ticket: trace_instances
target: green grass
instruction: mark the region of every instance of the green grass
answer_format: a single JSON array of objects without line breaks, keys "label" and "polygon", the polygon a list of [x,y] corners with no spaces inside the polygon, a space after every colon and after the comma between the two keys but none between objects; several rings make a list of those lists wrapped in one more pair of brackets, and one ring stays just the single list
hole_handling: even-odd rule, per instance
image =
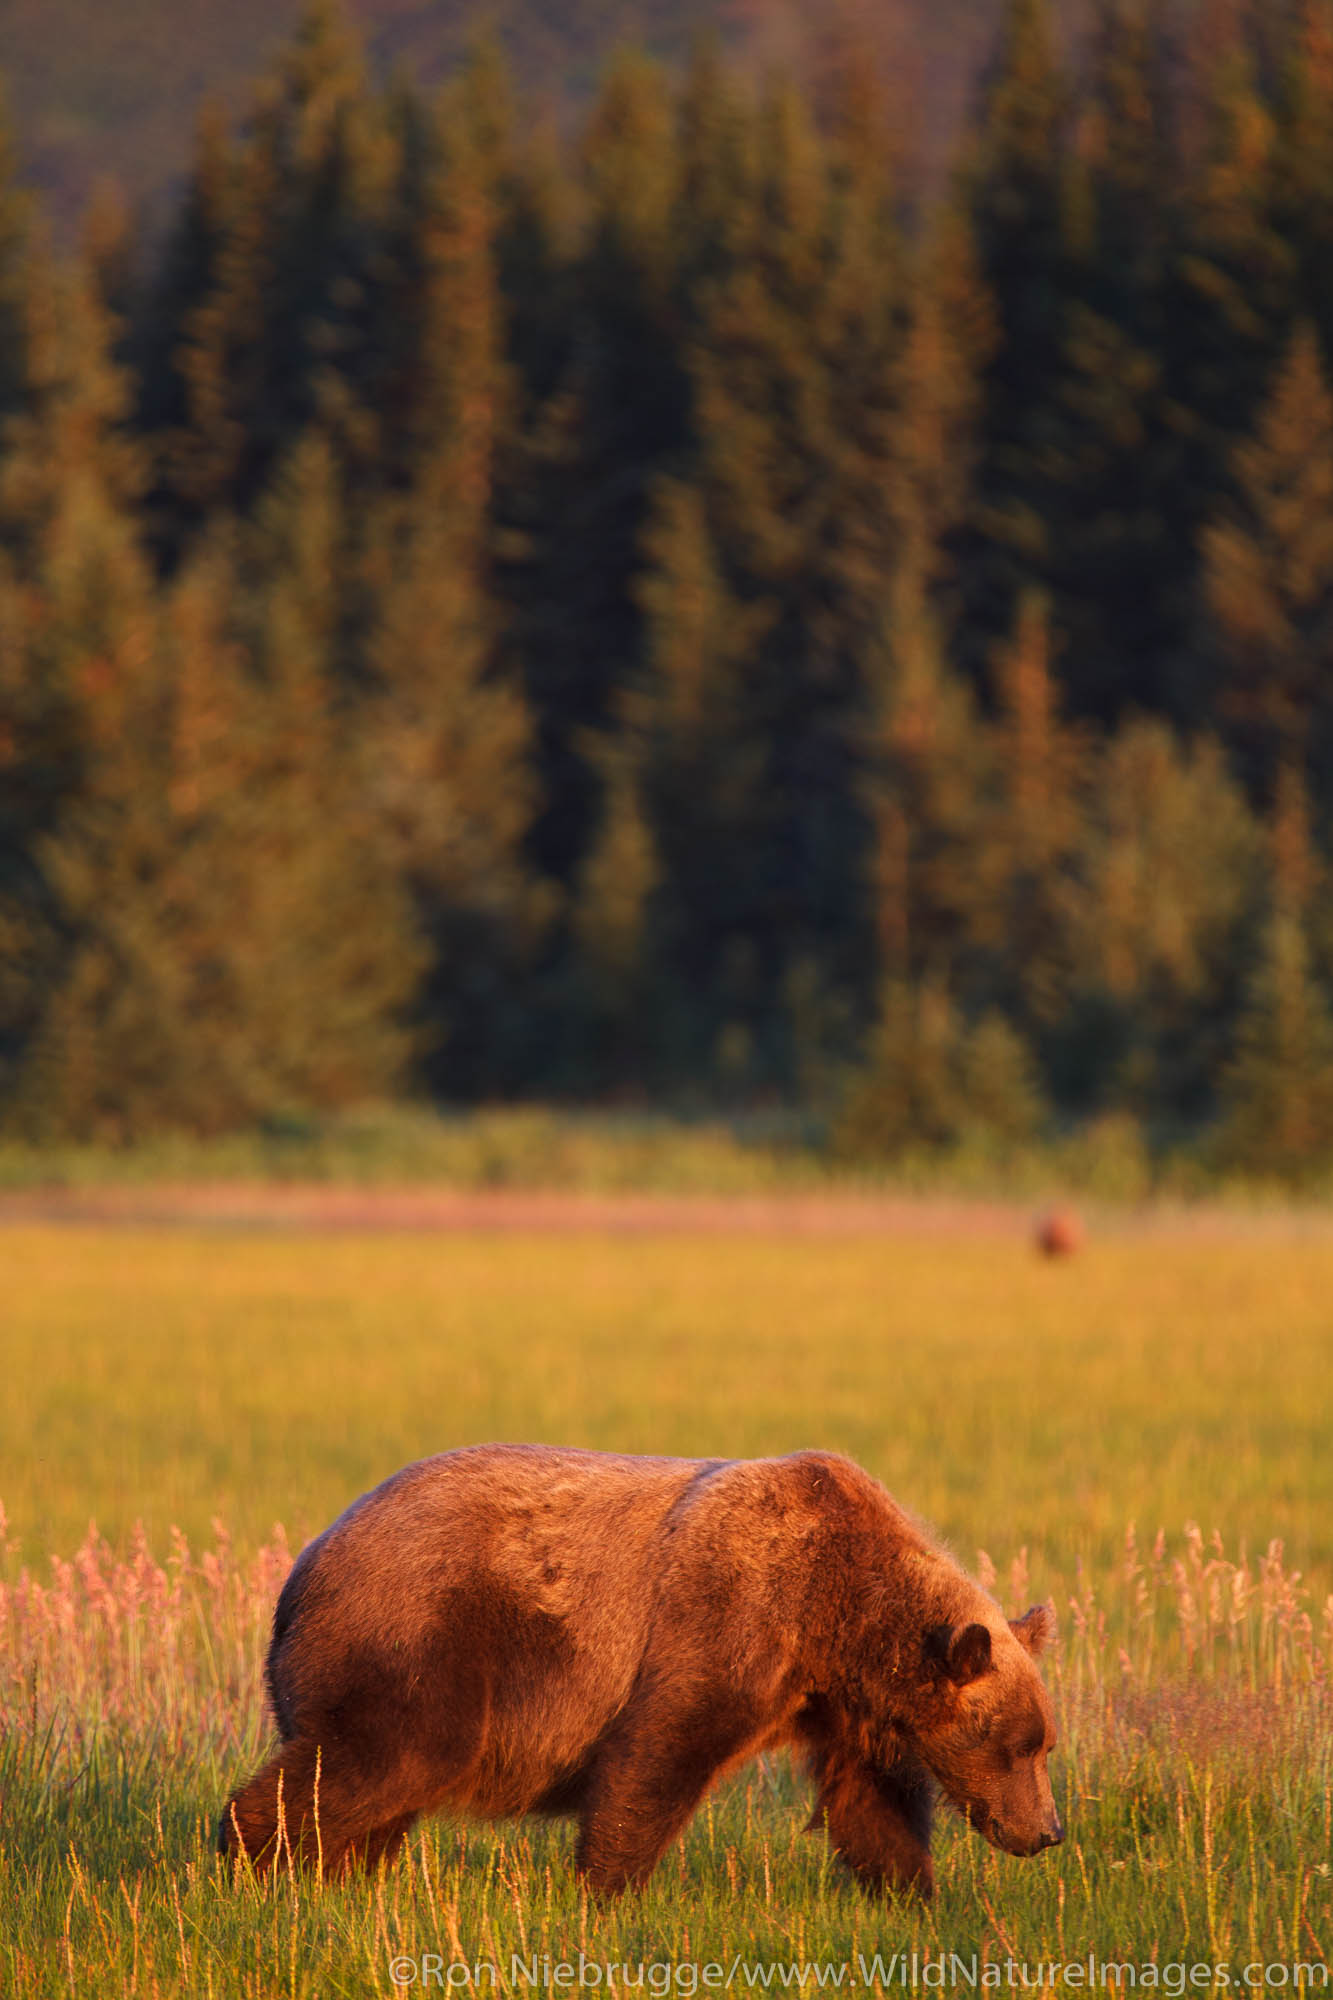
[{"label": "green grass", "polygon": [[[1007,1241],[301,1234],[19,1227],[2,1234],[0,1488],[12,1534],[0,1648],[0,1993],[387,1994],[395,1954],[511,1963],[511,1954],[672,1963],[679,1993],[695,1963],[847,1960],[894,1949],[1035,1961],[1087,1957],[1193,1963],[1325,1960],[1333,1933],[1333,1729],[1326,1692],[1333,1642],[1322,1607],[1333,1584],[1333,1455],[1328,1448],[1333,1243],[1314,1235],[1235,1242],[1123,1232],[1056,1266]],[[375,1479],[419,1453],[486,1437],[542,1438],[617,1449],[748,1454],[818,1443],[848,1450],[946,1533],[966,1562],[988,1550],[1005,1599],[1054,1595],[1063,1630],[1050,1676],[1062,1724],[1056,1774],[1071,1838],[1031,1864],[996,1855],[950,1819],[936,1839],[942,1896],[932,1910],[867,1901],[801,1828],[803,1789],[784,1764],[748,1772],[717,1797],[641,1898],[589,1910],[570,1871],[568,1828],[428,1825],[400,1864],[373,1884],[233,1888],[214,1871],[210,1832],[220,1801],[266,1740],[257,1668],[281,1560],[255,1553],[280,1519],[296,1543]],[[64,1570],[93,1515],[109,1541]],[[207,1556],[216,1514],[235,1540]],[[1138,1553],[1128,1574],[1124,1530],[1134,1521]]]},{"label": "green grass", "polygon": [[300,1116],[210,1139],[169,1135],[123,1147],[89,1143],[35,1145],[0,1137],[0,1189],[154,1187],[175,1181],[307,1181],[363,1185],[393,1183],[477,1188],[550,1186],[600,1191],[630,1188],[678,1192],[756,1192],[789,1185],[821,1185],[830,1178],[827,1163],[791,1118],[683,1119],[660,1113],[583,1113],[532,1105],[451,1114],[421,1107],[387,1105],[327,1116]]},{"label": "green grass", "polygon": [[118,1544],[140,1517],[157,1548],[174,1522],[196,1541],[219,1514],[240,1542],[255,1543],[280,1519],[296,1537],[318,1529],[357,1492],[412,1457],[484,1438],[528,1438],[634,1451],[753,1455],[817,1443],[849,1452],[942,1530],[965,1557],[1030,1548],[1035,1565],[1108,1564],[1131,1520],[1147,1535],[1193,1520],[1255,1550],[1281,1535],[1289,1558],[1333,1588],[1333,1454],[1328,1450],[1333,1239],[1234,1242],[1127,1233],[1093,1244],[1070,1264],[1043,1264],[1022,1241],[392,1234],[342,1235],[72,1228],[4,1231],[0,1497],[29,1555],[71,1551],[92,1518]]},{"label": "green grass", "polygon": [[[1322,1961],[1328,1935],[1327,1731],[1313,1763],[1266,1786],[1257,1770],[1236,1777],[1201,1758],[1140,1751],[1092,1756],[1077,1769],[1090,1791],[1067,1801],[1075,1830],[1063,1849],[1030,1865],[999,1856],[949,1820],[935,1843],[943,1887],[933,1909],[871,1902],[848,1885],[821,1842],[801,1834],[802,1798],[787,1769],[734,1782],[700,1817],[645,1892],[608,1911],[587,1908],[569,1868],[569,1835],[561,1828],[488,1829],[435,1823],[395,1868],[373,1885],[234,1887],[219,1880],[194,1785],[108,1764],[24,1838],[24,1870],[6,1890],[12,1930],[0,1953],[15,1993],[59,1992],[150,1992],[325,1995],[389,1993],[395,1957],[494,1962],[508,1976],[513,1955],[658,1963],[850,1961],[875,1952],[946,1953],[1035,1962],[1088,1957],[1192,1963]],[[1282,1746],[1300,1766],[1301,1744]]]},{"label": "green grass", "polygon": [[[0,1193],[41,1190],[152,1190],[183,1183],[308,1183],[362,1187],[443,1186],[463,1190],[506,1188],[687,1194],[764,1194],[801,1190],[973,1195],[1030,1202],[1071,1193],[1102,1204],[1221,1202],[1238,1215],[1291,1210],[1292,1186],[1217,1169],[1207,1131],[1154,1149],[1142,1125],[1127,1113],[1103,1114],[1013,1149],[978,1134],[943,1150],[922,1147],[880,1162],[839,1158],[829,1145],[827,1118],[783,1108],[708,1115],[656,1110],[581,1110],[538,1104],[443,1111],[425,1105],[382,1104],[339,1113],[291,1115],[268,1125],[210,1138],[170,1134],[121,1146],[102,1143],[35,1144],[0,1133]],[[1299,1191],[1311,1217],[1325,1213],[1333,1190],[1333,1166],[1316,1164]]]}]

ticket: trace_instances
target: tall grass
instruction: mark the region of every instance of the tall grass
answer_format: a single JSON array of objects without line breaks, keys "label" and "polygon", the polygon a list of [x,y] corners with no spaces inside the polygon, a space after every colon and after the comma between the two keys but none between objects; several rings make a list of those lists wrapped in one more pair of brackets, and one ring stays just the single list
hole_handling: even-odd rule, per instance
[{"label": "tall grass", "polygon": [[[590,1906],[571,1871],[567,1828],[427,1823],[387,1874],[347,1883],[229,1881],[212,1854],[212,1830],[224,1793],[264,1751],[261,1662],[273,1598],[290,1560],[285,1536],[242,1558],[219,1528],[213,1547],[196,1553],[179,1533],[162,1562],[140,1541],[120,1557],[95,1535],[43,1580],[22,1569],[0,1592],[0,1987],[15,1993],[361,1994],[395,1991],[390,1964],[494,1965],[508,1989],[529,1991],[515,1958],[664,1964],[678,1982],[698,1963],[844,1963],[857,1991],[861,1958],[896,1951],[1024,1963],[1087,1957],[1188,1964],[1328,1962],[1333,1777],[1333,1599],[1316,1606],[1275,1545],[1254,1563],[1206,1544],[1197,1530],[1141,1550],[1132,1530],[1111,1572],[1055,1580],[1063,1636],[1048,1669],[1062,1736],[1056,1772],[1070,1839],[1040,1863],[1012,1862],[946,1821],[937,1840],[942,1890],[935,1908],[868,1899],[848,1882],[821,1840],[802,1835],[804,1786],[785,1762],[763,1762],[712,1799],[645,1891],[611,1907]],[[979,1572],[1015,1610],[1032,1592],[1025,1552],[995,1573],[983,1555]]]},{"label": "tall grass", "polygon": [[[667,1964],[854,1962],[859,1952],[917,1952],[917,1971],[950,1952],[1024,1964],[1097,1956],[1175,1965],[1261,1962],[1324,1964],[1333,1933],[1333,1453],[1329,1452],[1333,1246],[1326,1232],[1237,1241],[1122,1232],[1053,1267],[1016,1241],[302,1233],[26,1227],[5,1230],[0,1333],[0,1489],[13,1521],[0,1555],[0,1995],[329,1996],[391,1993],[391,1958],[493,1961],[508,1980],[514,1954]],[[487,1437],[534,1438],[628,1450],[756,1454],[816,1443],[848,1451],[947,1533],[1010,1608],[1051,1596],[1062,1633],[1047,1670],[1060,1722],[1055,1778],[1070,1837],[1031,1863],[999,1856],[947,1816],[935,1843],[942,1892],[932,1909],[865,1898],[804,1824],[804,1781],[782,1761],[757,1765],[713,1798],[641,1895],[598,1908],[579,1893],[567,1826],[424,1824],[395,1868],[370,1883],[227,1882],[211,1851],[221,1801],[266,1750],[260,1671],[270,1609],[293,1547],[372,1481],[422,1452]],[[881,1967],[884,2000],[906,1989]]]},{"label": "tall grass", "polygon": [[[93,1529],[70,1559],[51,1555],[49,1581],[22,1565],[12,1580],[0,1583],[0,1725],[11,1742],[44,1743],[54,1763],[79,1759],[98,1742],[146,1738],[173,1756],[211,1755],[237,1741],[238,1727],[251,1742],[262,1702],[261,1667],[273,1605],[292,1560],[285,1530],[250,1554],[238,1556],[222,1522],[214,1522],[214,1546],[195,1552],[180,1529],[173,1529],[165,1562],[157,1560],[140,1530],[123,1556]],[[1088,1696],[1131,1704],[1159,1681],[1227,1690],[1227,1700],[1325,1686],[1333,1669],[1333,1593],[1318,1604],[1275,1540],[1257,1560],[1228,1552],[1191,1523],[1173,1545],[1162,1532],[1143,1550],[1133,1527],[1126,1531],[1123,1559],[1105,1575],[1040,1578],[1061,1619],[1058,1682],[1072,1702]],[[1024,1549],[999,1574],[985,1550],[978,1552],[977,1578],[1017,1615],[1039,1588]]]}]

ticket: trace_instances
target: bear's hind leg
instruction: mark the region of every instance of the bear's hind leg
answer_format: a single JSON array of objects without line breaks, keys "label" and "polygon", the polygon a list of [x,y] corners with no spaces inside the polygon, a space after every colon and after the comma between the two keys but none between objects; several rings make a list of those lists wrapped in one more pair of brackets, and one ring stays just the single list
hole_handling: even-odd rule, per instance
[{"label": "bear's hind leg", "polygon": [[260,1874],[269,1871],[285,1853],[294,1831],[302,1822],[306,1797],[313,1803],[314,1759],[300,1741],[289,1743],[230,1797],[219,1827],[218,1852],[234,1862],[248,1861]]},{"label": "bear's hind leg", "polygon": [[351,1843],[346,1854],[346,1865],[356,1863],[369,1872],[381,1865],[388,1865],[394,1860],[414,1822],[418,1816],[416,1812],[405,1812],[373,1829],[367,1834]]},{"label": "bear's hind leg", "polygon": [[402,1812],[402,1797],[390,1795],[382,1777],[368,1779],[343,1760],[328,1756],[310,1742],[298,1739],[288,1743],[230,1800],[219,1830],[219,1851],[235,1860],[246,1859],[261,1873],[288,1862],[332,1876],[355,1859],[378,1860],[406,1831],[416,1811]]},{"label": "bear's hind leg", "polygon": [[836,1755],[817,1761],[818,1794],[809,1830],[826,1826],[833,1846],[862,1883],[871,1888],[914,1892],[928,1900],[934,1893],[934,1875],[929,1849],[934,1791],[926,1772],[907,1765],[890,1772],[881,1772],[856,1757]]}]

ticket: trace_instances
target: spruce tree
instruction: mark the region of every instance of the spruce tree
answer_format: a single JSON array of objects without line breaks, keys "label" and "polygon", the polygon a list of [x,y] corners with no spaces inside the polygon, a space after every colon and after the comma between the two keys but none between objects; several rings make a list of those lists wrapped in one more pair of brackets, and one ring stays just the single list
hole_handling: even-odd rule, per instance
[{"label": "spruce tree", "polygon": [[678,159],[675,201],[675,227],[679,241],[680,291],[686,305],[697,301],[709,283],[725,275],[734,247],[733,238],[753,169],[754,127],[750,104],[715,35],[698,36],[675,103],[675,143]]},{"label": "spruce tree", "polygon": [[1166,401],[1163,414],[1176,441],[1162,511],[1176,577],[1175,590],[1184,641],[1168,667],[1169,705],[1187,726],[1196,722],[1211,693],[1201,676],[1197,635],[1185,623],[1194,613],[1199,535],[1217,493],[1226,484],[1228,460],[1238,438],[1248,430],[1289,325],[1296,289],[1292,247],[1278,220],[1275,190],[1277,149],[1274,119],[1245,38],[1233,31],[1197,53],[1199,143],[1183,174],[1162,322]]},{"label": "spruce tree", "polygon": [[57,899],[38,855],[41,843],[95,784],[103,760],[120,754],[118,740],[150,647],[151,592],[138,544],[134,508],[142,482],[142,464],[124,429],[129,385],[110,357],[111,325],[87,271],[58,267],[36,243],[24,261],[22,290],[24,402],[8,423],[0,466],[0,625],[5,641],[0,681],[0,735],[5,747],[5,781],[0,790],[0,902],[6,948],[3,1037],[11,1064],[19,1059],[59,968],[63,946]]},{"label": "spruce tree", "polygon": [[865,866],[867,910],[881,978],[915,984],[930,979],[965,984],[979,944],[984,942],[992,888],[978,862],[992,777],[989,748],[968,684],[950,670],[941,653],[937,623],[907,574],[898,579],[878,641],[866,658],[872,696],[860,797],[871,831]]},{"label": "spruce tree", "polygon": [[[224,108],[212,100],[203,103],[196,120],[193,154],[182,197],[147,287],[134,333],[139,425],[152,441],[155,466],[155,532],[165,549],[179,543],[185,515],[195,524],[223,490],[234,447],[220,435],[228,389],[219,343],[209,336],[208,297],[221,282],[221,266],[232,226],[237,169]],[[253,303],[249,314],[252,336],[258,338]]]},{"label": "spruce tree", "polygon": [[910,272],[909,325],[897,365],[888,478],[894,516],[893,571],[910,587],[951,605],[958,597],[953,553],[973,507],[984,372],[993,355],[998,332],[993,300],[980,278],[970,221],[957,203],[946,205],[933,219]]},{"label": "spruce tree", "polygon": [[1056,617],[1069,642],[1062,674],[1073,710],[1110,722],[1133,706],[1151,709],[1162,705],[1164,670],[1182,641],[1190,538],[1177,529],[1182,468],[1178,430],[1169,407],[1165,342],[1178,180],[1169,79],[1171,57],[1160,0],[1098,0],[1086,87],[1073,134],[1077,164],[1078,256],[1062,337],[1045,513],[1050,539],[1049,587]]},{"label": "spruce tree", "polygon": [[1296,1180],[1333,1162],[1333,1010],[1312,949],[1312,934],[1324,904],[1322,870],[1311,839],[1310,802],[1302,764],[1289,756],[1278,769],[1268,823],[1268,907],[1258,941],[1255,968],[1236,1022],[1230,1058],[1221,1068],[1217,1150],[1221,1163],[1265,1176]]},{"label": "spruce tree", "polygon": [[325,674],[336,543],[327,464],[315,465],[271,544],[281,586],[267,593],[217,556],[204,572],[188,566],[163,609],[140,544],[137,506],[142,466],[124,431],[128,385],[110,361],[108,320],[89,274],[38,267],[30,292],[28,403],[0,477],[0,521],[6,546],[0,615],[11,641],[4,694],[19,781],[7,793],[4,924],[21,976],[7,981],[14,1114],[35,1130],[121,1138],[167,1126],[214,1130],[292,1107],[321,1107],[384,1091],[399,1079],[408,1050],[401,1024],[418,968],[405,907],[350,786]]},{"label": "spruce tree", "polygon": [[25,298],[27,279],[27,255],[31,237],[31,199],[19,186],[4,97],[0,92],[0,421],[7,417],[21,398],[25,371]]},{"label": "spruce tree", "polygon": [[[220,770],[234,773],[230,794],[215,796],[196,820],[197,977],[213,962],[220,991],[213,1012],[200,1005],[217,1074],[247,1094],[249,1117],[292,1109],[329,1108],[385,1094],[405,1082],[419,1039],[419,992],[427,964],[411,899],[363,779],[358,722],[340,693],[330,575],[338,560],[341,523],[327,445],[317,434],[301,445],[257,530],[273,567],[250,602],[240,648],[233,641],[227,606],[236,584],[223,559],[183,578],[169,631],[181,665],[166,668],[173,692],[168,792],[182,812],[191,803],[186,752],[196,788]],[[221,740],[206,760],[196,747],[200,721],[214,715]]]},{"label": "spruce tree", "polygon": [[1250,438],[1238,445],[1231,460],[1233,497],[1204,532],[1202,543],[1204,592],[1221,667],[1220,705],[1257,777],[1288,761],[1303,766],[1312,754],[1321,773],[1333,751],[1329,725],[1333,720],[1333,403],[1313,327],[1304,324],[1293,336]]},{"label": "spruce tree", "polygon": [[161,385],[145,413],[164,422],[154,441],[159,463],[164,538],[174,546],[213,512],[247,503],[269,468],[267,451],[259,453],[268,347],[268,314],[278,253],[273,239],[281,199],[272,120],[259,121],[233,161],[217,119],[201,124],[198,157],[179,239],[173,247],[174,270],[157,295],[163,302],[171,292],[176,315],[167,319],[159,303],[154,334],[167,350],[148,378]]},{"label": "spruce tree", "polygon": [[965,1123],[966,1109],[959,1069],[960,1024],[944,985],[934,978],[915,984],[899,979],[886,982],[862,1070],[853,1078],[831,1136],[832,1149],[846,1158],[882,1161],[915,1149],[944,1147],[957,1138]]},{"label": "spruce tree", "polygon": [[1099,748],[1087,784],[1087,810],[1079,840],[1072,919],[1072,1008],[1066,1023],[1067,1061],[1084,1069],[1083,1089],[1136,1098],[1134,1108],[1197,1118],[1206,1107],[1233,1027],[1252,912],[1262,893],[1260,829],[1215,737],[1181,741],[1162,721],[1141,719],[1126,725]]},{"label": "spruce tree", "polygon": [[524,544],[504,575],[505,595],[514,608],[513,636],[535,722],[543,797],[532,844],[541,868],[572,888],[597,831],[601,789],[598,767],[583,754],[583,743],[612,724],[618,692],[639,662],[643,635],[634,581],[656,481],[686,445],[689,405],[680,278],[691,226],[680,209],[681,173],[672,85],[665,71],[638,55],[622,51],[608,67],[577,150],[577,239],[570,244],[568,219],[545,217],[543,258],[530,277],[521,310],[536,315],[542,342],[524,355],[532,398],[509,488]]},{"label": "spruce tree", "polygon": [[989,649],[1006,635],[1020,591],[1051,579],[1049,461],[1059,435],[1058,397],[1076,268],[1073,235],[1070,89],[1058,55],[1047,0],[1008,0],[999,48],[983,82],[977,118],[960,166],[960,186],[970,217],[980,275],[994,301],[997,336],[983,375],[983,417],[971,523],[963,545],[966,590],[964,635],[969,668],[982,683]]},{"label": "spruce tree", "polygon": [[862,1069],[855,1074],[832,1130],[833,1150],[849,1158],[884,1161],[913,1150],[943,1148],[970,1140],[1006,1154],[1034,1136],[1046,1111],[1033,1057],[1014,1028],[997,1013],[988,1013],[969,1030],[939,979],[927,979],[914,986],[902,979],[887,982]]},{"label": "spruce tree", "polygon": [[[22,341],[26,391],[22,411],[10,420],[0,474],[0,625],[5,635],[1,728],[8,756],[0,819],[0,928],[5,944],[3,1036],[8,1084],[32,1103],[38,1050],[64,995],[79,990],[79,916],[86,897],[86,882],[60,843],[74,824],[99,821],[102,800],[120,770],[136,768],[154,649],[152,585],[138,543],[134,506],[141,483],[141,464],[124,431],[129,386],[111,359],[111,326],[92,274],[84,267],[58,267],[36,246],[26,263]],[[81,1016],[84,1046],[96,1037],[96,1018]],[[122,865],[132,876],[136,857],[130,852]]]},{"label": "spruce tree", "polygon": [[35,1133],[121,1141],[162,1130],[220,1131],[291,1113],[321,1111],[383,1095],[401,1084],[412,1047],[405,1022],[420,964],[405,901],[369,816],[348,782],[353,770],[294,604],[268,637],[282,661],[255,662],[234,624],[238,576],[219,547],[197,556],[174,583],[150,648],[120,692],[115,729],[84,789],[34,847],[61,944],[17,1080],[12,1114]]},{"label": "spruce tree", "polygon": [[1247,421],[1290,315],[1295,296],[1292,249],[1280,222],[1281,132],[1245,41],[1238,36],[1222,44],[1201,82],[1202,145],[1184,180],[1176,294],[1170,300],[1172,318],[1166,330],[1181,373],[1177,390],[1186,406],[1199,409],[1213,425],[1234,427]]},{"label": "spruce tree", "polygon": [[316,416],[328,424],[368,403],[379,383],[370,330],[375,323],[386,209],[397,163],[394,135],[367,82],[359,50],[338,0],[310,0],[295,36],[257,87],[251,119],[239,141],[228,142],[220,113],[205,113],[182,215],[152,294],[152,322],[139,339],[149,359],[143,416],[153,432],[160,470],[157,498],[162,538],[171,552],[217,508],[250,508],[299,434]]},{"label": "spruce tree", "polygon": [[[696,831],[721,816],[705,800],[725,796],[729,837],[696,872],[710,879],[695,948],[710,961],[689,980],[696,994],[727,985],[751,1043],[767,1062],[786,1031],[772,1003],[792,965],[814,963],[832,988],[866,987],[869,970],[858,925],[859,883],[846,864],[866,835],[858,788],[865,701],[863,655],[877,628],[899,533],[889,473],[902,337],[900,244],[883,159],[853,144],[841,124],[822,139],[795,91],[780,85],[760,103],[750,181],[737,208],[729,266],[706,290],[692,358],[695,450],[686,478],[696,497],[683,508],[672,493],[673,536],[651,541],[640,599],[662,607],[651,641],[662,658],[674,652],[673,625],[694,633],[699,615],[730,630],[709,645],[727,659],[714,700],[717,727],[704,749],[705,768],[722,774],[713,789],[706,778],[685,810]],[[661,563],[667,549],[708,583],[674,610]],[[672,836],[662,827],[662,850],[670,881]],[[693,906],[682,887],[676,905]]]},{"label": "spruce tree", "polygon": [[1326,351],[1333,345],[1333,7],[1328,0],[1298,0],[1282,15],[1285,32],[1278,91],[1273,201],[1276,222],[1294,263],[1298,310],[1313,320]]},{"label": "spruce tree", "polygon": [[650,907],[660,876],[656,842],[640,793],[640,783],[629,756],[611,753],[606,760],[603,814],[598,834],[580,873],[573,923],[579,966],[587,988],[586,1013],[597,1043],[590,1065],[593,1074],[620,1084],[644,1085],[651,1080],[658,1049],[653,1003],[654,938]]},{"label": "spruce tree", "polygon": [[500,660],[491,555],[492,494],[509,400],[489,163],[465,121],[442,131],[437,160],[422,183],[411,258],[416,300],[409,348],[411,426],[398,440],[399,476],[377,499],[361,529],[373,602],[365,641],[370,684],[362,709],[366,784],[435,956],[424,999],[436,1040],[431,1080],[468,1093],[495,1086],[497,1062],[522,1059],[513,1042],[526,1032],[517,995],[543,914],[522,852],[535,806],[529,713],[521,691]]},{"label": "spruce tree", "polygon": [[996,1010],[985,1013],[964,1037],[959,1056],[959,1079],[962,1102],[961,1130],[1001,1150],[1016,1147],[1036,1136],[1048,1112],[1042,1082],[1032,1051],[1016,1028]]},{"label": "spruce tree", "polygon": [[1080,839],[1086,747],[1080,731],[1064,723],[1059,714],[1060,694],[1053,670],[1049,604],[1036,592],[1021,599],[1012,637],[995,658],[997,717],[992,734],[998,787],[985,830],[986,865],[993,885],[988,924],[1003,996],[1031,1032],[1049,1028],[1063,1010],[1071,971],[1068,925],[1073,857]]},{"label": "spruce tree", "polygon": [[1221,1077],[1221,1120],[1217,1152],[1223,1164],[1261,1175],[1296,1180],[1333,1160],[1333,1021],[1327,997],[1313,973],[1306,930],[1299,910],[1280,902],[1273,909],[1262,935],[1257,968],[1237,1028],[1233,1054]]},{"label": "spruce tree", "polygon": [[[637,588],[645,624],[645,669],[621,697],[618,739],[631,763],[661,871],[655,904],[659,931],[661,1013],[673,1017],[672,1040],[693,1067],[706,1062],[725,1009],[720,987],[737,940],[751,939],[760,887],[747,865],[756,826],[764,812],[765,747],[748,726],[751,679],[769,615],[765,607],[739,602],[726,581],[703,495],[694,484],[663,480],[643,543],[645,566]],[[755,995],[732,996],[751,1006]]]}]

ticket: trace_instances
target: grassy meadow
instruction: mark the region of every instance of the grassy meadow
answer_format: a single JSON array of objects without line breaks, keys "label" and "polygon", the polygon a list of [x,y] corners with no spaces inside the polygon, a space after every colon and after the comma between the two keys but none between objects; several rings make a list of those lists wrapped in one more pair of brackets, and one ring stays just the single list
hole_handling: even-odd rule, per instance
[{"label": "grassy meadow", "polygon": [[[979,1235],[920,1241],[848,1236],[346,1233],[20,1225],[0,1234],[0,1495],[8,1521],[0,1612],[0,1993],[346,1995],[433,1989],[437,1959],[456,1984],[540,1994],[591,1987],[525,1984],[512,1959],[612,1963],[615,1991],[646,1983],[742,1991],[824,1977],[847,1991],[955,1984],[950,1953],[1006,1985],[1052,1986],[1050,1960],[1129,1960],[1151,1989],[1241,1986],[1243,1965],[1275,1966],[1267,1987],[1321,1985],[1333,1939],[1333,1719],[1327,1695],[1333,1659],[1333,1235],[1272,1227],[1248,1236],[1119,1227],[1067,1263],[1043,1264],[1022,1241]],[[848,1451],[926,1517],[1013,1608],[1051,1595],[1062,1635],[1048,1672],[1062,1723],[1055,1772],[1069,1839],[1034,1863],[998,1856],[946,1815],[935,1841],[941,1892],[933,1908],[867,1901],[802,1827],[803,1783],[782,1762],[756,1766],[715,1796],[644,1893],[608,1910],[587,1906],[570,1871],[568,1826],[428,1824],[396,1866],[370,1883],[233,1885],[217,1874],[210,1847],[220,1801],[266,1744],[259,1670],[272,1600],[292,1549],[370,1483],[423,1453],[495,1436],[734,1457],[818,1444]]]}]

